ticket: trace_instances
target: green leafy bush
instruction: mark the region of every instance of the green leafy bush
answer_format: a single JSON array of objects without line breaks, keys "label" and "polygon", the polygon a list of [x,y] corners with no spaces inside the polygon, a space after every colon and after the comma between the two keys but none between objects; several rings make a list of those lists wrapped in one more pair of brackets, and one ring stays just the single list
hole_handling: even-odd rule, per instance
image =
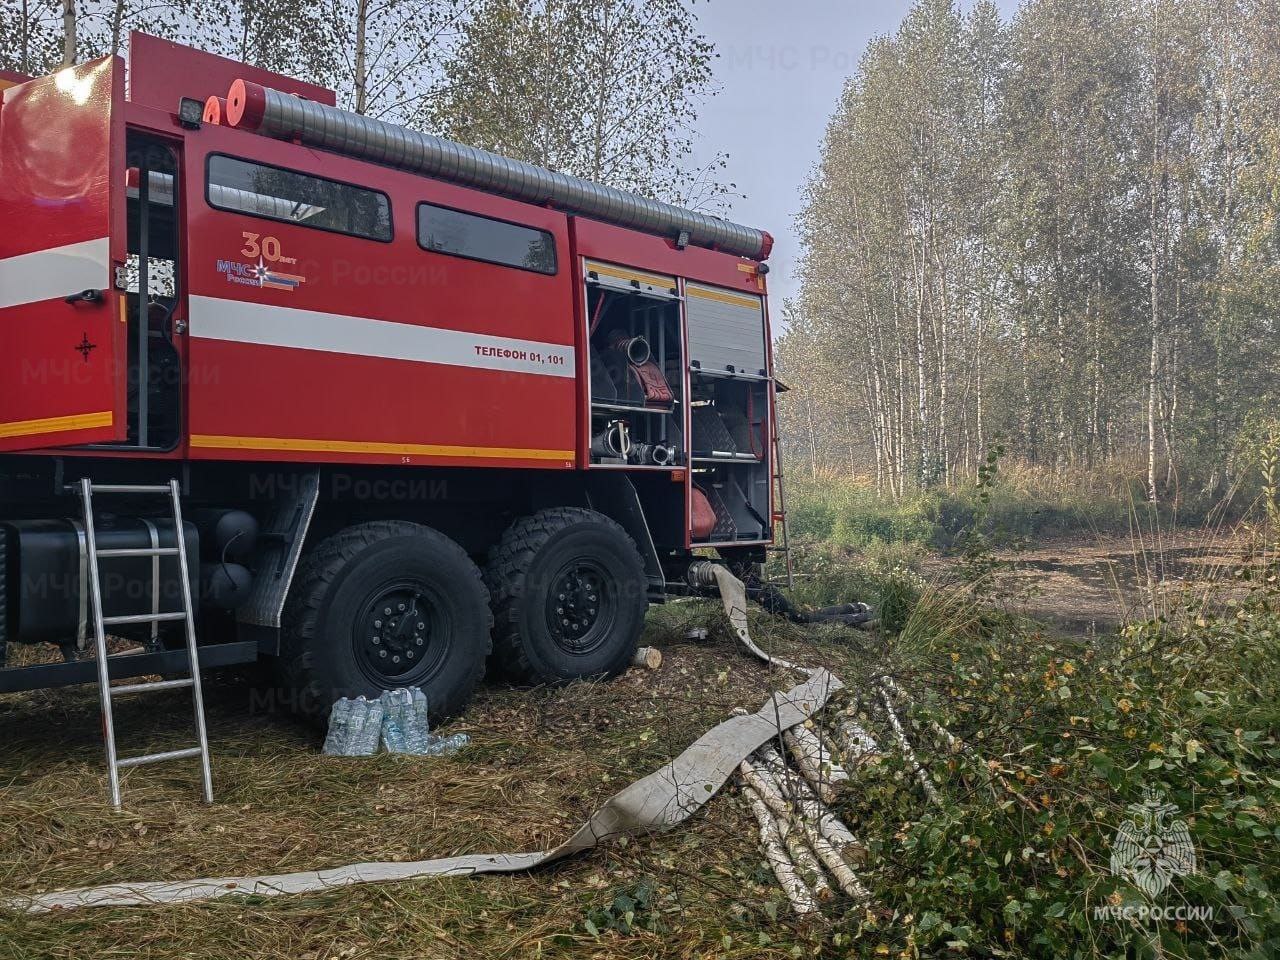
[{"label": "green leafy bush", "polygon": [[[888,669],[910,690],[915,704],[903,709],[903,719],[944,799],[941,808],[928,805],[901,755],[888,750],[881,762],[860,768],[840,811],[871,848],[866,877],[883,910],[850,914],[845,930],[859,955],[1091,957],[1264,958],[1280,955],[1280,604],[1275,570],[1264,562],[1241,576],[1256,588],[1212,617],[1191,609],[1178,618],[1131,624],[1110,637],[1063,639],[985,612],[962,589],[925,591],[887,652],[851,690],[868,690],[875,672]],[[1178,808],[1168,817],[1186,822],[1198,867],[1152,897],[1127,876],[1112,874],[1110,858],[1117,831],[1151,790]],[[1125,907],[1197,907],[1189,919],[1126,921],[1117,915]],[[861,703],[867,725],[892,742],[873,697]],[[934,734],[934,721],[965,741],[965,750],[951,749]]]},{"label": "green leafy bush", "polygon": [[[1009,542],[1065,536],[1080,532],[1127,532],[1135,515],[1165,523],[1176,519],[1170,507],[1149,508],[1144,502],[1138,479],[1082,474],[1057,478],[1042,472],[1021,468],[1011,472],[1006,469],[982,482],[928,489],[896,499],[878,495],[872,486],[854,479],[837,477],[791,479],[788,487],[789,529],[795,540],[828,542],[839,546],[861,549],[877,544],[917,544],[945,550],[960,549],[975,530],[993,541]],[[1184,512],[1176,518],[1190,522],[1203,516]]]}]

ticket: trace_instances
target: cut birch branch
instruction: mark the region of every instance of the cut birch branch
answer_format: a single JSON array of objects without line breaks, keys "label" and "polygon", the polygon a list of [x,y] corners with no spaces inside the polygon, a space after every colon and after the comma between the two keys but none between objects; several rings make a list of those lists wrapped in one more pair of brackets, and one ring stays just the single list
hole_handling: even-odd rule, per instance
[{"label": "cut birch branch", "polygon": [[816,723],[812,726],[812,732],[820,741],[827,753],[833,760],[833,765],[845,775],[839,779],[847,782],[851,777],[848,761],[832,730]]},{"label": "cut birch branch", "polygon": [[941,799],[927,771],[919,762],[887,693],[882,687],[876,690],[885,709],[889,723],[895,739],[906,760],[908,765],[915,775],[930,802],[938,806],[942,806]]},{"label": "cut birch branch", "polygon": [[[925,718],[925,722],[933,733],[941,739],[953,753],[964,753],[977,762],[981,762],[969,745],[931,718]],[[896,699],[905,704],[917,704],[916,700],[908,694],[890,677],[883,677],[880,682],[881,686]]]},{"label": "cut birch branch", "polygon": [[783,817],[775,817],[775,825],[801,878],[819,901],[828,900],[833,896],[833,892],[825,876],[822,864],[809,844],[804,830],[796,824]]},{"label": "cut birch branch", "polygon": [[834,802],[836,795],[835,783],[848,781],[848,774],[836,761],[816,734],[803,726],[796,726],[784,732],[783,738],[797,766],[821,799],[826,802]]},{"label": "cut birch branch", "polygon": [[741,779],[752,786],[772,812],[790,829],[798,828],[810,849],[826,867],[844,892],[862,904],[870,903],[873,899],[871,893],[860,881],[841,849],[821,832],[817,821],[804,815],[795,804],[788,801],[768,768],[755,766],[744,760],[740,768]]},{"label": "cut birch branch", "polygon": [[[953,754],[961,754],[971,761],[978,770],[989,788],[995,793],[995,789],[988,763],[967,743],[953,734],[935,720],[926,717],[925,722],[933,733],[942,740]],[[881,686],[890,692],[901,702],[908,704],[917,704],[916,700],[907,693],[890,676],[881,678]]]},{"label": "cut birch branch", "polygon": [[818,905],[813,892],[796,872],[796,868],[789,855],[775,819],[756,791],[748,786],[744,786],[743,793],[752,809],[759,825],[761,843],[766,858],[795,913],[801,916],[818,912]]},{"label": "cut birch branch", "polygon": [[837,745],[849,765],[858,766],[875,761],[880,755],[880,748],[873,736],[853,717],[846,714],[836,721],[834,733]]}]

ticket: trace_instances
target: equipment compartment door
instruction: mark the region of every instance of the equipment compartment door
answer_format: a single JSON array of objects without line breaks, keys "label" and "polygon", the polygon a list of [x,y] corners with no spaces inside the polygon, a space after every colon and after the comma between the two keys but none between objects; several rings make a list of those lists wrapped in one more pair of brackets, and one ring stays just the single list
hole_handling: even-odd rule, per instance
[{"label": "equipment compartment door", "polygon": [[115,266],[124,262],[123,190],[117,191],[123,167],[123,65],[117,58],[108,58],[5,89],[0,110],[0,275],[0,451],[46,448],[125,439],[126,426],[125,326],[112,280]]}]

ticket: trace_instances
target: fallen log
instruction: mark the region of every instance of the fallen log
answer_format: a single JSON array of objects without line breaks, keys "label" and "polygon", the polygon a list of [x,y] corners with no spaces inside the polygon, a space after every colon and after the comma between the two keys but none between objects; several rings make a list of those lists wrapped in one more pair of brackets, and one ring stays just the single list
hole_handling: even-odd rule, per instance
[{"label": "fallen log", "polygon": [[653,647],[639,647],[632,659],[632,666],[646,668],[650,670],[657,670],[661,665],[663,658],[661,651]]}]

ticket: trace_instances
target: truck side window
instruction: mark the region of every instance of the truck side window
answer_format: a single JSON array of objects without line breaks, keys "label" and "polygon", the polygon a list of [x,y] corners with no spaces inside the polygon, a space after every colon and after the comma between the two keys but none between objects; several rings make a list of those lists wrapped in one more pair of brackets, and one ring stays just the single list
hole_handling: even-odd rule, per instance
[{"label": "truck side window", "polygon": [[221,155],[210,155],[207,165],[207,201],[214,208],[385,242],[392,239],[390,200],[383,193],[298,172]]},{"label": "truck side window", "polygon": [[546,231],[424,203],[418,205],[418,242],[426,250],[551,275],[557,274],[557,261],[554,237]]}]

